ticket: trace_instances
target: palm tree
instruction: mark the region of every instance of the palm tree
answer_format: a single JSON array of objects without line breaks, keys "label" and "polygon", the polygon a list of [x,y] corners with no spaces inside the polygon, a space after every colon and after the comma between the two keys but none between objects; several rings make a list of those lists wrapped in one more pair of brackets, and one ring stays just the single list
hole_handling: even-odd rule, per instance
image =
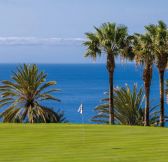
[{"label": "palm tree", "polygon": [[99,28],[97,28],[95,27],[96,32],[94,33],[86,33],[87,41],[84,42],[84,44],[87,48],[87,51],[85,55],[86,57],[90,57],[94,59],[95,59],[103,53],[107,54],[106,55],[106,67],[108,71],[109,75],[109,100],[110,98],[109,105],[109,124],[114,124],[114,115],[113,96],[113,80],[115,65],[115,56],[122,54],[125,56],[129,48],[128,47],[128,39],[127,27],[126,27],[122,25],[118,26],[114,23],[105,23]]},{"label": "palm tree", "polygon": [[152,39],[153,45],[153,49],[155,56],[155,62],[159,72],[160,84],[160,126],[162,126],[162,128],[165,124],[165,117],[164,100],[164,75],[168,60],[168,31],[167,26],[163,21],[159,21],[157,25],[150,25],[145,27],[150,35]]},{"label": "palm tree", "polygon": [[136,63],[145,65],[144,66],[143,75],[144,86],[145,88],[145,96],[146,98],[145,103],[146,101],[145,108],[144,125],[147,126],[149,126],[149,118],[150,100],[150,91],[152,76],[152,68],[154,61],[154,57],[152,45],[152,41],[150,35],[147,33],[143,34],[145,35],[139,34],[135,34],[134,37],[134,43],[133,50],[135,54],[135,59]]},{"label": "palm tree", "polygon": [[39,72],[38,67],[35,65],[26,65],[26,64],[23,66],[19,66],[21,67],[17,68],[17,72],[13,74],[12,79],[11,81],[6,80],[2,81],[2,85],[0,87],[1,98],[0,103],[0,108],[4,107],[5,110],[1,113],[1,116],[4,122],[28,122],[32,123],[45,122],[51,121],[49,122],[56,122],[57,118],[56,113],[52,110],[42,105],[43,101],[51,100],[56,101],[61,101],[50,94],[59,90],[52,88],[56,83],[57,82],[53,81],[45,82],[46,78],[47,75],[42,72]]},{"label": "palm tree", "polygon": [[[115,119],[118,124],[131,125],[144,125],[144,118],[145,110],[143,106],[144,104],[144,93],[142,88],[138,89],[138,88],[135,84],[134,86],[132,90],[131,90],[129,86],[126,85],[126,87],[119,87],[114,89],[114,101],[115,115]],[[95,108],[97,115],[95,115],[92,119],[93,122],[102,123],[106,124],[107,122],[108,124],[108,105],[109,99],[107,98],[102,100],[106,102],[100,105]],[[149,123],[155,125],[156,125],[159,120],[159,112],[158,112],[154,110],[158,107],[156,106],[152,108],[150,108],[149,113]]]},{"label": "palm tree", "polygon": [[167,103],[168,105],[168,80],[166,80],[166,93],[165,91],[166,95]]},{"label": "palm tree", "polygon": [[[46,109],[44,110],[48,110],[44,113],[46,114],[44,115],[48,116],[47,118],[46,119],[46,123],[68,123],[69,122],[66,118],[64,113],[65,112],[60,110],[54,111],[53,109],[46,107],[42,107]],[[54,117],[55,118],[52,118],[49,116],[48,115],[48,111],[50,112],[51,111]]]}]

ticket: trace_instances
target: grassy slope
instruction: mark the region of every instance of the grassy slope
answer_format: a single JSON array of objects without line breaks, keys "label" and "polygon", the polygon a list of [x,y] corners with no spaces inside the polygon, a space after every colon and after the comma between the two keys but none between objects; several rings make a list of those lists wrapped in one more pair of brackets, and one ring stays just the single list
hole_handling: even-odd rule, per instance
[{"label": "grassy slope", "polygon": [[69,162],[119,162],[117,161],[126,162],[143,162],[141,161],[149,162],[147,161],[156,162],[168,162],[168,128],[148,128],[140,127],[118,126],[85,125],[77,125],[47,124],[31,125],[27,124],[23,125],[19,124],[0,124],[0,162]]}]

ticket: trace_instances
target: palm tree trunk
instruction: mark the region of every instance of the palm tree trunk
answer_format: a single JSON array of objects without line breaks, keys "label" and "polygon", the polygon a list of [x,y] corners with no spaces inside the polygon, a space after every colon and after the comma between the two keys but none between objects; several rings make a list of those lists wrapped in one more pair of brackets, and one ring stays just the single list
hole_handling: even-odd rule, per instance
[{"label": "palm tree trunk", "polygon": [[144,122],[144,126],[148,126],[150,125],[149,122],[149,118],[150,102],[150,90],[152,75],[152,66],[149,64],[148,63],[144,69],[143,78],[145,90],[145,96],[146,98],[145,103],[146,101],[145,106],[145,111]]},{"label": "palm tree trunk", "polygon": [[109,124],[114,124],[114,112],[113,97],[113,73],[109,72]]},{"label": "palm tree trunk", "polygon": [[149,102],[150,87],[145,87],[146,98],[146,102],[145,113],[145,119],[144,126],[149,126],[149,111],[150,105],[149,107],[150,103],[149,105],[150,100]]},{"label": "palm tree trunk", "polygon": [[160,84],[160,126],[163,127],[164,127],[165,123],[164,118],[164,71],[166,70],[159,70]]},{"label": "palm tree trunk", "polygon": [[114,69],[115,65],[114,56],[110,53],[109,55],[108,53],[107,60],[107,67],[109,74],[109,124],[114,124],[114,111],[113,96],[113,81]]}]

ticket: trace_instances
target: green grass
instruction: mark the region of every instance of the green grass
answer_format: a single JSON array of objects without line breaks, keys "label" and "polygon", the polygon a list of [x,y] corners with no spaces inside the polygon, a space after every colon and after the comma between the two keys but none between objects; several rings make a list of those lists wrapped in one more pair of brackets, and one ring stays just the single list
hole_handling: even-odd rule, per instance
[{"label": "green grass", "polygon": [[87,125],[53,124],[0,124],[0,162],[149,162],[168,162],[168,128],[154,128],[123,126],[91,125]]}]

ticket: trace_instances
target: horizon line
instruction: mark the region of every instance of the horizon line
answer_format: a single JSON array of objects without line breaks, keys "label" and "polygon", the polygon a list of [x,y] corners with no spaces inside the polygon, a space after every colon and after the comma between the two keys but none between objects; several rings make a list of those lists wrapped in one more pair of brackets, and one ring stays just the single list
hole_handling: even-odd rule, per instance
[{"label": "horizon line", "polygon": [[[13,62],[0,62],[0,64],[52,64],[50,65],[55,64],[94,64],[92,65],[97,64],[101,64],[106,65],[106,63],[98,63],[100,62],[94,63],[84,63],[76,62],[72,63],[70,62],[68,63],[64,62],[56,63],[50,62],[52,63],[48,62],[49,63],[45,62],[15,62],[17,63]],[[120,65],[131,64],[137,64],[134,62],[128,62],[124,63],[120,62],[116,62],[116,64],[122,64]]]}]

